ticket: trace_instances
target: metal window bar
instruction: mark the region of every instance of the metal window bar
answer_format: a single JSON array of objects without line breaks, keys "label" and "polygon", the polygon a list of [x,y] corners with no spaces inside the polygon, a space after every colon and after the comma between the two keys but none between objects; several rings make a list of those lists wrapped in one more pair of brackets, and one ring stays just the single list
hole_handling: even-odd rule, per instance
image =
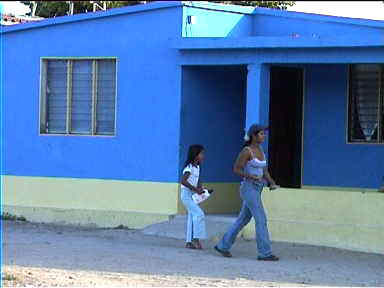
[{"label": "metal window bar", "polygon": [[72,76],[72,80],[71,119],[71,127],[70,134],[85,135],[92,135],[92,91],[93,87],[92,80],[93,60],[73,59]]},{"label": "metal window bar", "polygon": [[349,120],[350,124],[349,135],[349,140],[352,142],[359,141],[360,138],[358,134],[360,134],[359,119],[356,109],[356,105],[355,82],[357,77],[356,76],[354,72],[354,65],[350,65],[350,110],[350,115]]},{"label": "metal window bar", "polygon": [[116,82],[116,61],[113,59],[103,59],[98,61],[97,86],[97,93],[96,116],[96,120],[97,126],[96,133],[99,135],[113,135],[115,130],[115,120]]},{"label": "metal window bar", "polygon": [[[67,103],[67,91],[68,73],[67,68],[68,66],[67,61],[57,60],[52,60],[52,61],[44,59],[45,65],[47,69],[44,74],[45,76],[45,81],[43,81],[44,88],[41,90],[46,98],[46,101],[42,101],[42,104],[45,104],[46,116],[45,129],[43,129],[43,133],[62,133],[66,134],[66,125]],[[65,69],[63,71],[63,64],[65,65]],[[63,106],[63,100],[66,103]],[[62,112],[59,111],[63,108]],[[66,81],[63,84],[62,81]]]},{"label": "metal window bar", "polygon": [[48,131],[48,101],[47,88],[46,90],[47,84],[47,75],[48,71],[47,66],[47,61],[42,59],[41,64],[41,83],[40,90],[41,88],[40,103],[40,133],[47,133]]},{"label": "metal window bar", "polygon": [[67,105],[66,130],[66,134],[70,134],[71,128],[71,118],[72,94],[72,67],[73,65],[72,60],[68,60],[67,65]]},{"label": "metal window bar", "polygon": [[380,65],[379,76],[379,83],[378,104],[378,119],[377,136],[378,142],[381,143],[383,142],[382,129],[382,128],[384,125],[384,121],[383,117],[382,117],[384,113],[383,108],[383,91],[384,73],[383,68],[384,70],[384,65]]},{"label": "metal window bar", "polygon": [[92,135],[96,135],[96,114],[97,96],[97,86],[98,76],[97,78],[98,65],[97,60],[93,60],[92,75],[92,119],[92,129],[91,133]]}]

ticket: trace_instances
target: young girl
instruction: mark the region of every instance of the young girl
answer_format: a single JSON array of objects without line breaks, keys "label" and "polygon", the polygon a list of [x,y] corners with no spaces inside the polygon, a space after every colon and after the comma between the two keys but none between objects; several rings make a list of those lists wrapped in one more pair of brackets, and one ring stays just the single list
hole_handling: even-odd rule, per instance
[{"label": "young girl", "polygon": [[203,249],[199,239],[206,239],[205,215],[202,209],[193,201],[192,197],[193,193],[203,194],[203,188],[199,179],[200,173],[200,165],[204,158],[204,147],[201,145],[191,145],[189,148],[187,160],[185,164],[181,181],[181,200],[183,204],[188,212],[186,243],[186,248],[195,249]]}]

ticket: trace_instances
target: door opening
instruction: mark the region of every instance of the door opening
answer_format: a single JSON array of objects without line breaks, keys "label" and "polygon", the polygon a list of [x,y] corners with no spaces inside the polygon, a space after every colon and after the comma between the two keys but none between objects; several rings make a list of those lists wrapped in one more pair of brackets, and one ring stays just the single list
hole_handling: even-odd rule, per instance
[{"label": "door opening", "polygon": [[270,125],[269,134],[269,144],[268,148],[269,154],[269,170],[272,176],[281,187],[292,188],[300,188],[302,175],[302,133],[303,111],[303,69],[290,67],[271,67],[270,82],[270,106],[269,121]]}]

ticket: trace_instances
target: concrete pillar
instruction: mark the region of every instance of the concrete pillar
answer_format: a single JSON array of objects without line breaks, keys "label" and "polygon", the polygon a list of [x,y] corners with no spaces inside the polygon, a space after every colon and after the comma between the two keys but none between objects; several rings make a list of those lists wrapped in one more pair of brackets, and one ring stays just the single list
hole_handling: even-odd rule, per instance
[{"label": "concrete pillar", "polygon": [[[270,85],[270,66],[266,64],[257,63],[253,64],[249,64],[247,67],[248,71],[247,76],[247,86],[246,109],[246,124],[245,126],[246,132],[252,124],[257,123],[265,125],[269,125],[269,107]],[[265,151],[267,151],[268,144],[266,142],[264,146]]]}]

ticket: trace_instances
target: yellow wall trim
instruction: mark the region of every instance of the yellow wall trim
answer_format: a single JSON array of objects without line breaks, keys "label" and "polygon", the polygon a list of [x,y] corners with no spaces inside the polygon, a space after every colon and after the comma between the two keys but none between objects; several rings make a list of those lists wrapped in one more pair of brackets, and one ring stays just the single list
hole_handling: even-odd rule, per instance
[{"label": "yellow wall trim", "polygon": [[[351,193],[351,191],[310,189],[286,189],[282,188],[274,191],[263,190],[263,200],[267,215],[269,228],[272,240],[301,243],[334,247],[376,253],[384,253],[384,193]],[[256,233],[253,220],[244,228],[243,237],[247,239],[253,239]]]},{"label": "yellow wall trim", "polygon": [[337,191],[349,192],[368,193],[377,193],[379,192],[378,189],[364,188],[346,187],[341,187],[323,186],[310,186],[304,185],[303,184],[302,189],[313,190],[322,191],[326,190]]},{"label": "yellow wall trim", "polygon": [[122,225],[127,228],[134,229],[141,229],[153,224],[168,221],[174,216],[163,214],[154,214],[133,212],[98,210],[76,209],[63,209],[40,207],[33,207],[11,206],[5,205],[7,206],[3,206],[3,212],[6,212],[12,215],[23,216],[30,222],[49,223],[60,225],[77,225],[87,227],[116,228]]},{"label": "yellow wall trim", "polygon": [[[203,210],[206,214],[237,214],[241,207],[241,200],[239,194],[239,189],[240,183],[216,183],[204,183],[203,185],[210,189],[214,189],[214,192],[210,198],[209,198],[200,205]],[[178,214],[185,214],[185,209],[179,197]]]},{"label": "yellow wall trim", "polygon": [[[3,199],[4,211],[18,216],[24,216],[29,221],[83,225],[92,225],[100,227],[112,227],[123,225],[133,228],[142,227],[167,220],[172,215],[186,213],[180,199],[180,183],[145,182],[112,180],[67,178],[45,177],[11,176],[3,176]],[[206,213],[236,213],[240,208],[241,202],[238,191],[239,183],[209,183],[205,186],[215,189],[215,194],[201,205]]]},{"label": "yellow wall trim", "polygon": [[138,182],[130,181],[87,179],[43,177],[3,176],[3,205],[26,207],[38,207],[47,208],[70,209],[100,210],[105,211],[125,211],[155,214],[177,214],[178,183]]}]

